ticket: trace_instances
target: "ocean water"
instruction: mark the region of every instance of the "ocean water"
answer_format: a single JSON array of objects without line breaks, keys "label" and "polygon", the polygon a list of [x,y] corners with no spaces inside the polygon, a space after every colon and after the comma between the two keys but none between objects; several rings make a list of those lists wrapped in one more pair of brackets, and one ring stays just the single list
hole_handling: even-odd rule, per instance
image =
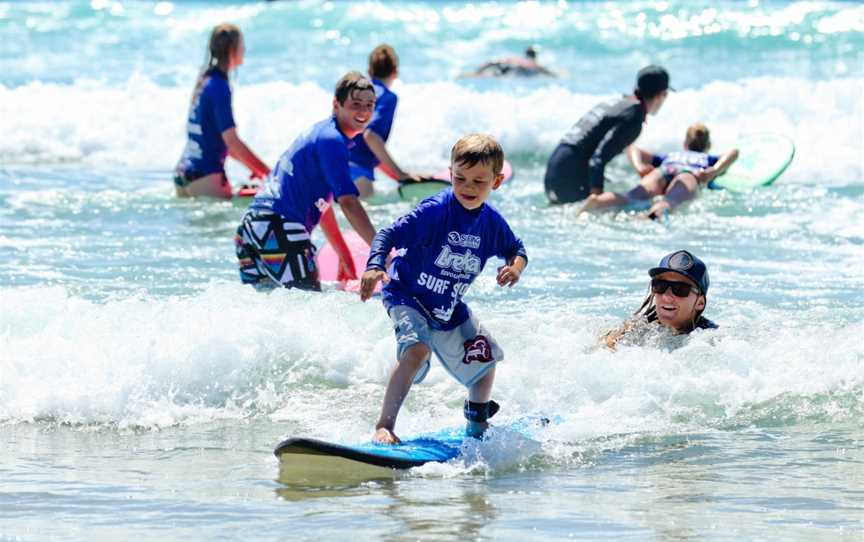
[{"label": "ocean water", "polygon": [[[765,2],[649,1],[615,2],[171,2],[93,1],[0,3],[0,314],[0,540],[345,539],[863,540],[864,530],[864,6],[854,2]],[[327,115],[334,81],[348,69],[364,69],[367,53],[382,40],[393,44],[401,57],[400,102],[389,148],[400,163],[417,172],[441,169],[456,138],[479,130],[499,137],[517,176],[491,198],[526,244],[532,263],[515,289],[497,288],[491,264],[465,298],[507,352],[494,385],[500,423],[537,413],[557,416],[533,454],[492,440],[471,460],[417,468],[391,480],[309,487],[282,483],[272,449],[289,434],[355,442],[370,437],[394,355],[393,331],[381,305],[329,287],[321,296],[292,290],[261,294],[239,284],[231,238],[245,203],[177,200],[169,176],[184,144],[185,114],[210,27],[225,20],[243,28],[248,54],[233,83],[238,133],[271,164],[303,128]],[[631,90],[637,68],[652,61],[667,66],[677,91],[643,129],[640,145],[659,150],[679,148],[687,125],[700,120],[711,128],[715,151],[727,149],[748,132],[775,131],[796,141],[796,159],[774,186],[748,193],[709,192],[659,225],[625,212],[578,216],[574,207],[548,207],[541,188],[546,159],[565,130],[596,102]],[[721,329],[684,338],[659,337],[613,352],[597,348],[597,336],[635,311],[646,293],[647,271],[666,253],[684,247],[706,260],[713,280],[706,313]],[[463,390],[438,367],[408,396],[396,429],[403,436],[462,423]],[[562,72],[556,79],[458,79],[488,58],[519,53],[530,43],[540,46],[540,61]],[[383,226],[410,209],[383,179],[384,203],[367,206],[374,225]],[[627,189],[636,179],[620,159],[609,168],[613,188]],[[228,173],[236,182],[248,173],[229,162]]]}]

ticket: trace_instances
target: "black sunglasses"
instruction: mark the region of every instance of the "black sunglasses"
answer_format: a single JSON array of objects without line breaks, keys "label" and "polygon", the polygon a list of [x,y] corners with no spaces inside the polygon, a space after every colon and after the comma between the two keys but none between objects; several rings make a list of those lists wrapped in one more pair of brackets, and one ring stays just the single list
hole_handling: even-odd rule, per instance
[{"label": "black sunglasses", "polygon": [[677,297],[684,298],[688,297],[691,292],[699,293],[699,289],[694,287],[687,283],[678,281],[671,281],[655,278],[651,279],[651,289],[654,294],[662,294],[671,288],[673,295]]}]

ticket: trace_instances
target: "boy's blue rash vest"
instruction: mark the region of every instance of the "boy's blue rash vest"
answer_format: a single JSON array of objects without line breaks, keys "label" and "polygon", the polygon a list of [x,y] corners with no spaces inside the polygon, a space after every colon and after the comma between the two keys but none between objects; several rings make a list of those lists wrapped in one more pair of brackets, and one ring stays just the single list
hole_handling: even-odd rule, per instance
[{"label": "boy's blue rash vest", "polygon": [[392,247],[398,251],[388,271],[391,279],[382,290],[383,302],[388,309],[394,305],[409,305],[425,315],[433,329],[454,329],[470,317],[462,298],[468,288],[483,269],[488,258],[498,256],[509,262],[517,256],[527,257],[524,245],[497,210],[487,203],[475,210],[466,210],[453,195],[451,188],[423,201],[411,212],[399,218],[390,226],[379,231],[372,244],[367,269],[384,269],[386,258]]},{"label": "boy's blue rash vest", "polygon": [[[371,79],[376,95],[375,110],[372,119],[366,130],[372,130],[386,142],[388,140],[395,114],[398,98],[396,94],[391,91],[380,81],[376,79]],[[355,137],[355,145],[350,152],[350,162],[372,171],[380,162],[365,142],[362,133]]]},{"label": "boy's blue rash vest", "polygon": [[697,151],[684,150],[661,154],[653,154],[651,163],[655,167],[665,167],[669,166],[687,170],[703,170],[713,165],[719,160],[719,156]]},{"label": "boy's blue rash vest", "polygon": [[288,150],[283,153],[274,169],[250,205],[249,210],[278,213],[288,221],[302,223],[310,233],[318,223],[323,212],[327,210],[333,200],[345,195],[359,195],[358,191],[350,176],[348,162],[348,150],[352,142],[339,130],[335,116],[317,123],[297,138]]},{"label": "boy's blue rash vest", "polygon": [[183,171],[193,173],[198,177],[224,171],[224,164],[228,150],[222,136],[223,132],[235,126],[231,102],[232,98],[227,75],[217,68],[212,68],[205,73],[202,85],[190,108],[187,124],[187,143],[177,169]]}]

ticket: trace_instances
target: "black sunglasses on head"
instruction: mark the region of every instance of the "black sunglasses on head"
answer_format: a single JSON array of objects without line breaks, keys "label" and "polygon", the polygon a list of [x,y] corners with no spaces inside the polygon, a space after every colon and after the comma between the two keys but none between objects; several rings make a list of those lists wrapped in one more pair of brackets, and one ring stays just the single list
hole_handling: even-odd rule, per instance
[{"label": "black sunglasses on head", "polygon": [[673,295],[677,297],[684,298],[688,297],[691,291],[699,294],[699,289],[692,286],[689,283],[677,281],[670,281],[662,279],[654,278],[651,281],[651,291],[655,294],[662,294],[671,288]]}]

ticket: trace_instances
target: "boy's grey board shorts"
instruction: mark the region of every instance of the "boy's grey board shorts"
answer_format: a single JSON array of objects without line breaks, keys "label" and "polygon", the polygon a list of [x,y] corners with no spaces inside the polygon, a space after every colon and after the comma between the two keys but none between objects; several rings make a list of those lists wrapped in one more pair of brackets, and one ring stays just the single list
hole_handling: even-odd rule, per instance
[{"label": "boy's grey board shorts", "polygon": [[[389,315],[394,324],[397,343],[397,360],[401,358],[406,349],[415,344],[422,343],[428,345],[445,368],[452,376],[466,387],[470,387],[479,380],[498,362],[504,359],[503,352],[497,343],[472,313],[464,323],[451,330],[435,330],[430,327],[426,318],[414,308],[404,305],[393,305],[389,311]],[[415,376],[414,383],[418,383],[424,380],[430,368],[430,361],[428,360]]]}]

